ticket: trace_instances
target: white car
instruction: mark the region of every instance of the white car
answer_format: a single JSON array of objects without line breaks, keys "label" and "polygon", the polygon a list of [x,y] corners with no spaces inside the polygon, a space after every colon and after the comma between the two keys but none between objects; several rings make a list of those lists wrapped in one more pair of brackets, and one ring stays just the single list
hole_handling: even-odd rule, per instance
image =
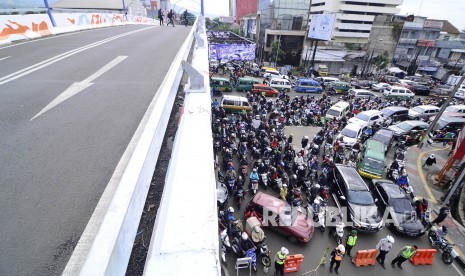
[{"label": "white car", "polygon": [[415,95],[416,94],[412,93],[409,89],[403,87],[397,86],[393,86],[386,90],[382,94],[386,97],[405,98],[413,99]]},{"label": "white car", "polygon": [[386,83],[380,83],[376,84],[373,84],[371,88],[371,90],[375,91],[382,92],[389,87],[390,87],[390,84]]},{"label": "white car", "polygon": [[351,147],[356,143],[357,139],[361,138],[363,133],[366,128],[366,126],[362,126],[356,123],[349,123],[343,128],[341,132],[337,137],[338,139],[343,138],[343,141],[346,146]]},{"label": "white car", "polygon": [[369,98],[373,99],[377,98],[377,94],[376,96],[373,92],[363,89],[353,89],[349,90],[349,93],[355,97],[353,98]]},{"label": "white car", "polygon": [[457,98],[461,99],[465,99],[465,85],[461,85],[461,86],[457,91],[454,96]]},{"label": "white car", "polygon": [[365,111],[361,112],[354,117],[350,118],[348,122],[358,124],[362,126],[372,126],[376,121],[379,125],[383,123],[385,119],[382,112],[378,110],[367,110],[369,111]]}]

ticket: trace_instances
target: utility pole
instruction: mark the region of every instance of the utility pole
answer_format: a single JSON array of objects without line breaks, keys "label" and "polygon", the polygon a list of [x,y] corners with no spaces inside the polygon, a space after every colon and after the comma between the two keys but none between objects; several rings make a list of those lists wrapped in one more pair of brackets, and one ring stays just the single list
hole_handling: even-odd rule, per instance
[{"label": "utility pole", "polygon": [[204,11],[204,0],[201,0],[200,4],[201,6],[201,15],[204,17],[205,16]]},{"label": "utility pole", "polygon": [[[312,0],[310,0],[309,3],[307,19],[307,23],[306,30],[304,36],[302,47],[302,51],[304,50],[309,31],[310,25],[310,18],[311,10]],[[303,59],[301,59],[301,61],[300,65],[302,65],[303,61]],[[304,63],[306,65],[307,63],[307,59]],[[305,57],[307,58],[307,53]],[[308,53],[308,48],[307,51]]]},{"label": "utility pole", "polygon": [[276,52],[275,63],[275,67],[277,67],[277,64],[280,47],[281,41],[281,34],[279,37],[278,46]]},{"label": "utility pole", "polygon": [[461,174],[456,178],[454,184],[451,189],[447,192],[447,194],[446,198],[442,201],[441,206],[442,207],[446,206],[444,205],[450,202],[449,201],[454,194],[457,189],[461,184],[464,180],[465,174],[465,169],[463,165],[462,167]]},{"label": "utility pole", "polygon": [[451,93],[446,101],[442,106],[439,112],[435,117],[433,121],[429,126],[422,140],[417,146],[418,148],[422,148],[423,145],[426,139],[427,140],[429,136],[429,134],[433,128],[435,126],[447,107],[452,99],[454,98],[455,94],[465,79],[465,74],[463,74],[461,78],[457,84],[454,87]]},{"label": "utility pole", "polygon": [[47,13],[54,28],[55,26],[56,28],[56,24],[53,16],[51,12],[51,10],[48,3],[48,0],[44,0],[44,4],[47,11]]}]

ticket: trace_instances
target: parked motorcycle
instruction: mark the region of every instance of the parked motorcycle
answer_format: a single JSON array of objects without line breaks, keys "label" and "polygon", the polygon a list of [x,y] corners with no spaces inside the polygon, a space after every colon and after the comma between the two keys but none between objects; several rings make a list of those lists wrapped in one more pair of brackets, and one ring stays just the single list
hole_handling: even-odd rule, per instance
[{"label": "parked motorcycle", "polygon": [[434,226],[429,230],[428,235],[428,237],[432,246],[435,247],[439,248],[442,252],[441,258],[444,263],[447,264],[452,264],[454,258],[453,255],[457,255],[457,254],[453,248],[454,244],[450,244],[447,240],[442,238],[440,239],[437,234],[438,229]]}]

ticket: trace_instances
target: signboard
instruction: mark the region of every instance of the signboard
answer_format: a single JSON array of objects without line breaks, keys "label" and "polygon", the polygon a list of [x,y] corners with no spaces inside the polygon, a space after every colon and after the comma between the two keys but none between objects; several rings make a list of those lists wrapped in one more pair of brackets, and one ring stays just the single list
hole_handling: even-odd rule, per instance
[{"label": "signboard", "polygon": [[256,44],[214,44],[209,46],[209,59],[224,60],[255,60],[255,52]]},{"label": "signboard", "polygon": [[310,28],[309,29],[308,37],[312,39],[320,40],[324,40],[326,41],[331,40],[333,28],[336,16],[335,14],[316,14],[311,16]]},{"label": "signboard", "polygon": [[416,46],[421,47],[435,47],[435,42],[437,41],[433,40],[418,40]]},{"label": "signboard", "polygon": [[220,22],[227,23],[234,23],[235,21],[235,17],[231,16],[220,16],[219,19]]},{"label": "signboard", "polygon": [[439,21],[435,21],[427,20],[425,21],[423,26],[426,28],[431,28],[442,29],[443,25],[443,22]]}]

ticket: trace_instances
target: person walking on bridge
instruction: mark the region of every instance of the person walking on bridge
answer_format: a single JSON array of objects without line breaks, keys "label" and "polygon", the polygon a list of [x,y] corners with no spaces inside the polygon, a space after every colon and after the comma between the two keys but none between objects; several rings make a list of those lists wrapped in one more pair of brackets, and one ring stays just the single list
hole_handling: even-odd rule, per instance
[{"label": "person walking on bridge", "polygon": [[167,24],[168,27],[170,23],[171,23],[174,28],[174,23],[175,15],[172,9],[171,9],[168,14],[168,18],[169,20]]},{"label": "person walking on bridge", "polygon": [[160,26],[164,26],[163,13],[163,12],[161,8],[158,10],[158,16],[160,24]]}]

